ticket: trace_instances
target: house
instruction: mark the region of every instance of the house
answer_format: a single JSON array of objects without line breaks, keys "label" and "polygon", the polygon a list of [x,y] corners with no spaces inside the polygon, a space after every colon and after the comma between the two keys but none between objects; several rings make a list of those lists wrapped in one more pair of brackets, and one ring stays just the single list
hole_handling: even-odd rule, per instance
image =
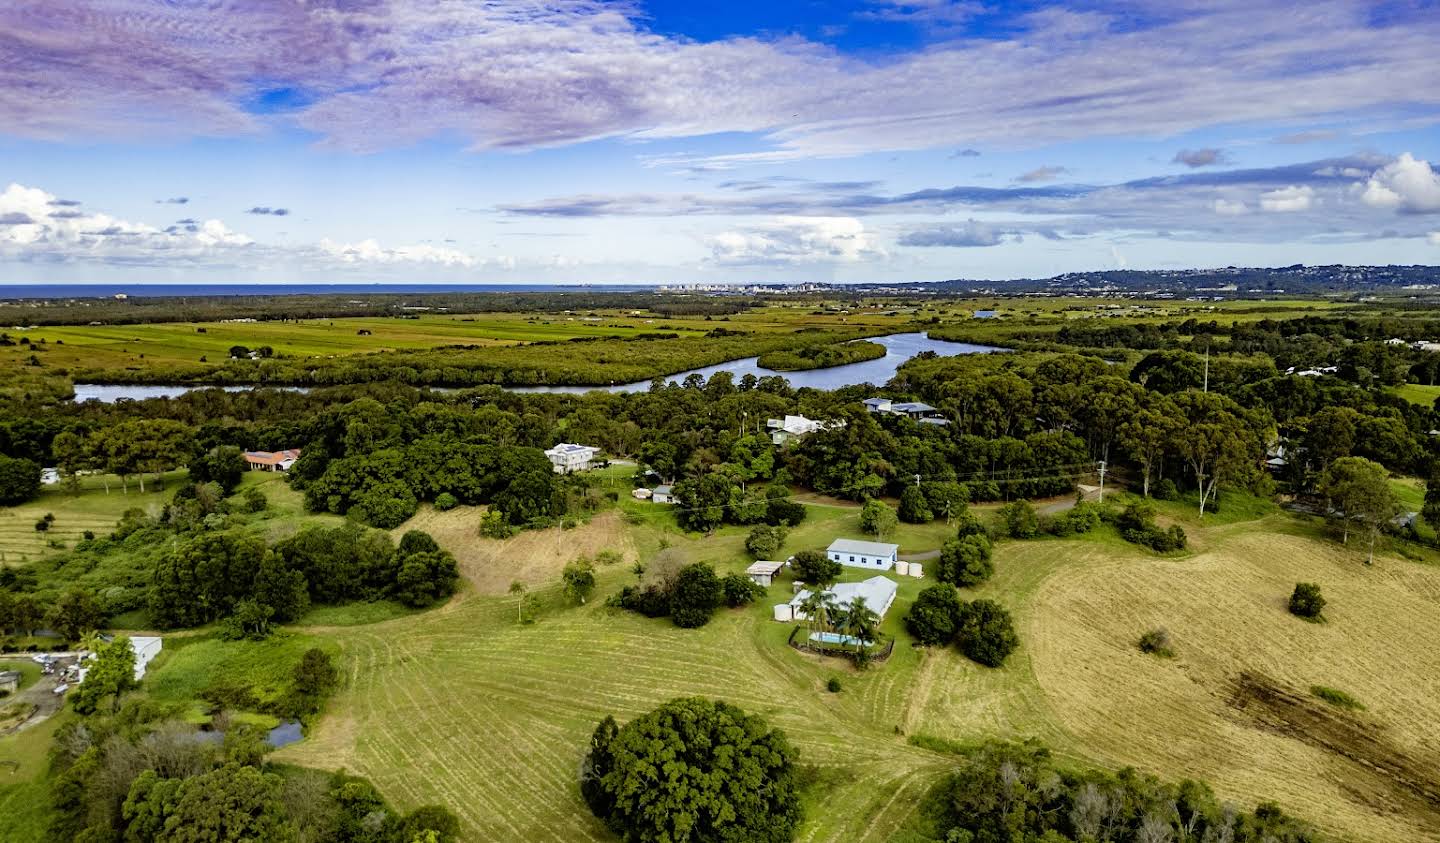
[{"label": "house", "polygon": [[940,417],[936,408],[922,402],[896,402],[883,398],[870,398],[863,402],[869,412],[888,415],[905,416],[918,422],[942,426],[947,425],[948,421]]},{"label": "house", "polygon": [[785,562],[760,560],[750,565],[746,570],[746,575],[754,582],[765,587],[769,587],[785,566]]},{"label": "house", "polygon": [[843,427],[844,422],[839,420],[828,422],[809,419],[803,416],[787,415],[782,419],[767,419],[767,427],[770,431],[773,444],[782,446],[794,440],[814,432],[832,427]]},{"label": "house", "polygon": [[17,671],[0,671],[0,693],[8,694],[12,694],[18,691],[19,683],[23,675]]},{"label": "house", "polygon": [[134,677],[137,682],[143,678],[147,666],[162,649],[162,638],[154,636],[134,636],[129,639],[135,654],[135,672]]},{"label": "house", "polygon": [[673,493],[672,486],[668,485],[658,485],[652,491],[651,500],[656,503],[667,504],[672,504],[676,502]]},{"label": "house", "polygon": [[898,559],[898,545],[893,544],[845,539],[836,539],[827,550],[828,558],[843,565],[880,570],[889,570]]},{"label": "house", "polygon": [[[860,582],[838,583],[826,592],[833,596],[836,608],[842,610],[848,609],[855,600],[863,598],[866,607],[882,619],[895,600],[898,588],[894,580],[878,575]],[[789,604],[789,618],[779,617],[785,613],[778,610],[775,614],[777,620],[808,620],[807,616],[801,608],[810,595],[809,590],[802,590],[796,594]]]},{"label": "house", "polygon": [[301,449],[288,449],[274,452],[264,451],[247,451],[242,455],[249,469],[263,471],[276,471],[283,472],[288,471],[301,454]]},{"label": "house", "polygon": [[567,474],[587,470],[591,467],[591,462],[599,451],[599,448],[569,443],[561,443],[543,452],[551,462],[554,472],[558,474]]}]

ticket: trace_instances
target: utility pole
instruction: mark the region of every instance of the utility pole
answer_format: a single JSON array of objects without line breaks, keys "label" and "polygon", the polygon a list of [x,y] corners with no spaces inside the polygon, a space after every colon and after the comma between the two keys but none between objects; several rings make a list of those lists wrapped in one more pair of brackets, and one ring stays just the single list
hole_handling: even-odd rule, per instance
[{"label": "utility pole", "polygon": [[913,475],[914,480],[916,487],[919,487],[921,483],[921,475],[917,473],[917,474]]},{"label": "utility pole", "polygon": [[1106,461],[1102,460],[1098,463],[1099,482],[1100,482],[1098,501],[1103,504],[1104,486],[1104,480],[1107,469],[1107,465]]}]

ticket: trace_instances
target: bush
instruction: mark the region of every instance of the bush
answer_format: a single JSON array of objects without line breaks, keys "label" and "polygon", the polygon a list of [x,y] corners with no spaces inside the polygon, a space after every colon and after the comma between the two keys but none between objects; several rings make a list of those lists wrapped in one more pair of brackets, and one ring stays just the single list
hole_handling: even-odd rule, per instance
[{"label": "bush", "polygon": [[44,532],[48,531],[51,525],[51,522],[43,519],[41,519],[34,523],[34,530],[37,532]]},{"label": "bush", "polygon": [[895,511],[878,499],[871,499],[864,504],[860,516],[860,527],[865,532],[882,538],[889,535],[897,525],[898,521]]},{"label": "bush", "polygon": [[506,539],[512,535],[513,529],[508,522],[503,513],[495,510],[490,510],[481,518],[479,532],[483,537],[495,539]]},{"label": "bush", "polygon": [[452,494],[448,492],[440,493],[435,499],[434,504],[435,508],[440,511],[447,511],[456,507],[459,503],[458,499]]},{"label": "bush", "polygon": [[1178,500],[1180,495],[1178,487],[1174,481],[1168,478],[1163,478],[1155,484],[1151,490],[1151,496],[1156,499],[1166,501],[1171,501]]},{"label": "bush", "polygon": [[765,525],[761,524],[752,528],[746,540],[746,549],[754,559],[773,559],[785,540],[788,531],[784,527]]},{"label": "bush", "polygon": [[984,535],[967,535],[966,537],[947,541],[942,548],[936,577],[942,581],[965,587],[980,585],[993,575],[992,548],[990,542]]},{"label": "bush", "polygon": [[242,496],[241,503],[241,510],[248,513],[256,513],[263,512],[268,506],[268,501],[265,495],[259,488],[252,487],[245,490]]},{"label": "bush", "polygon": [[832,676],[827,680],[826,687],[829,693],[839,693],[842,689],[842,683],[839,677]]},{"label": "bush", "polygon": [[1155,508],[1149,501],[1136,501],[1129,504],[1116,518],[1116,525],[1124,540],[1147,547],[1157,552],[1165,553],[1184,549],[1187,545],[1187,537],[1183,529],[1177,525],[1173,525],[1168,529],[1161,528],[1155,522]]},{"label": "bush", "polygon": [[842,565],[832,560],[823,552],[812,550],[803,550],[795,554],[791,566],[796,579],[811,585],[823,585],[835,582],[842,572]]},{"label": "bush", "polygon": [[765,589],[746,575],[738,573],[732,573],[722,578],[722,588],[726,605],[732,608],[736,608],[754,603],[765,594]]},{"label": "bush", "polygon": [[1034,538],[1039,532],[1039,521],[1035,509],[1028,501],[1018,500],[1005,505],[1000,511],[1000,516],[1008,536],[1017,539],[1027,539]]},{"label": "bush", "polygon": [[[588,807],[621,839],[635,843],[676,840],[781,843],[791,840],[803,814],[793,752],[783,733],[769,727],[765,720],[724,702],[690,698],[673,700],[621,727],[610,716],[600,723],[591,738],[590,749],[582,767],[580,789]],[[663,767],[665,775],[653,775]]]},{"label": "bush", "polygon": [[979,663],[991,667],[1000,667],[1008,656],[1018,645],[1018,637],[1014,630],[1011,614],[1003,607],[987,598],[962,604],[957,621],[957,640],[961,650],[966,656]]},{"label": "bush", "polygon": [[1300,582],[1296,584],[1288,603],[1290,613],[1308,620],[1317,621],[1322,618],[1322,612],[1327,602],[1321,594],[1320,585],[1313,583]]},{"label": "bush", "polygon": [[920,592],[905,618],[906,627],[912,636],[923,645],[944,645],[953,640],[962,604],[957,591],[953,586],[943,583],[926,587]]},{"label": "bush", "polygon": [[39,493],[41,485],[41,467],[29,460],[0,455],[0,505],[11,506],[23,503],[36,497]]},{"label": "bush", "polygon": [[670,613],[675,625],[684,628],[699,628],[707,623],[724,598],[723,584],[709,563],[694,563],[681,570],[676,580],[670,596]]},{"label": "bush", "polygon": [[1354,710],[1364,710],[1365,706],[1348,693],[1334,688],[1314,684],[1310,689],[1311,693],[1318,698],[1330,704],[1343,708]]},{"label": "bush", "polygon": [[1088,533],[1102,524],[1101,508],[1097,504],[1081,500],[1073,508],[1056,516],[1048,521],[1044,527],[1045,532],[1060,537],[1066,537]]},{"label": "bush", "polygon": [[1167,630],[1162,627],[1148,631],[1141,636],[1138,643],[1139,648],[1142,652],[1167,658],[1173,657],[1174,653],[1170,636]]}]

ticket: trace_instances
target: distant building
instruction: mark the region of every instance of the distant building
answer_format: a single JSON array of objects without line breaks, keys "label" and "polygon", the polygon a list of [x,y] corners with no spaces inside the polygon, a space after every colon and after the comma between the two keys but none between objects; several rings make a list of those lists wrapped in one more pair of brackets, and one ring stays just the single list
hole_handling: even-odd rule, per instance
[{"label": "distant building", "polygon": [[943,426],[950,423],[940,416],[936,408],[922,402],[895,402],[888,399],[879,397],[868,399],[863,402],[869,412],[879,414],[905,416],[921,423]]},{"label": "distant building", "polygon": [[668,485],[658,485],[652,490],[651,499],[653,502],[663,504],[671,504],[675,503],[672,486]]},{"label": "distant building", "polygon": [[838,420],[826,422],[809,419],[803,416],[793,415],[787,415],[782,419],[767,419],[767,427],[770,431],[773,444],[783,446],[794,440],[820,430],[828,429],[832,427],[843,427],[844,422]]},{"label": "distant building", "polygon": [[287,472],[301,454],[301,449],[287,449],[274,452],[264,451],[247,451],[242,455],[250,470]]},{"label": "distant building", "polygon": [[893,567],[898,558],[898,545],[893,544],[845,539],[836,539],[827,550],[827,558],[846,566],[883,570],[888,570]]},{"label": "distant building", "polygon": [[18,689],[22,674],[17,671],[0,671],[0,692],[11,694],[15,693]]},{"label": "distant building", "polygon": [[558,474],[567,474],[591,469],[591,462],[600,449],[594,447],[568,443],[561,443],[543,452],[551,462],[554,472]]},{"label": "distant building", "polygon": [[144,677],[148,664],[159,654],[162,648],[162,638],[154,636],[134,636],[129,639],[135,654],[135,680],[139,681]]}]

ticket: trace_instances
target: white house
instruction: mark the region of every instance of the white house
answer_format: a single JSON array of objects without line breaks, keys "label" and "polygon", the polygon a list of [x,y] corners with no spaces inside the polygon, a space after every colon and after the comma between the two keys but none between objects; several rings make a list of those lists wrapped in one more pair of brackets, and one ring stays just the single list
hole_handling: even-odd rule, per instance
[{"label": "white house", "polygon": [[543,452],[551,462],[554,472],[558,474],[567,474],[587,470],[591,467],[591,462],[599,451],[599,448],[569,443],[561,443]]},{"label": "white house", "polygon": [[922,402],[894,402],[889,399],[877,398],[866,399],[863,403],[870,413],[905,416],[919,422],[945,426],[948,422],[939,416],[936,408]]},{"label": "white house", "polygon": [[668,485],[657,485],[652,491],[651,500],[656,503],[667,504],[671,504],[675,503],[672,486]]},{"label": "white house", "polygon": [[833,426],[843,426],[844,422],[839,420],[828,422],[809,419],[803,416],[793,415],[787,415],[782,419],[767,419],[767,428],[770,430],[773,444],[782,446],[793,440],[817,431],[827,429]]},{"label": "white house", "polygon": [[162,649],[162,638],[154,636],[134,636],[130,638],[132,648],[135,653],[135,678],[137,682],[143,678],[147,666]]},{"label": "white house", "polygon": [[893,567],[898,557],[898,545],[893,544],[845,539],[836,539],[827,550],[828,558],[843,565],[848,566],[880,570],[888,570]]},{"label": "white house", "polygon": [[[898,588],[895,582],[887,577],[877,575],[860,582],[838,583],[826,592],[833,596],[836,607],[840,609],[846,609],[858,598],[864,598],[865,606],[882,619],[895,600]],[[803,590],[798,592],[789,604],[791,618],[795,620],[807,620],[807,616],[800,608],[809,596],[811,592]],[[783,613],[776,612],[777,618]]]}]

